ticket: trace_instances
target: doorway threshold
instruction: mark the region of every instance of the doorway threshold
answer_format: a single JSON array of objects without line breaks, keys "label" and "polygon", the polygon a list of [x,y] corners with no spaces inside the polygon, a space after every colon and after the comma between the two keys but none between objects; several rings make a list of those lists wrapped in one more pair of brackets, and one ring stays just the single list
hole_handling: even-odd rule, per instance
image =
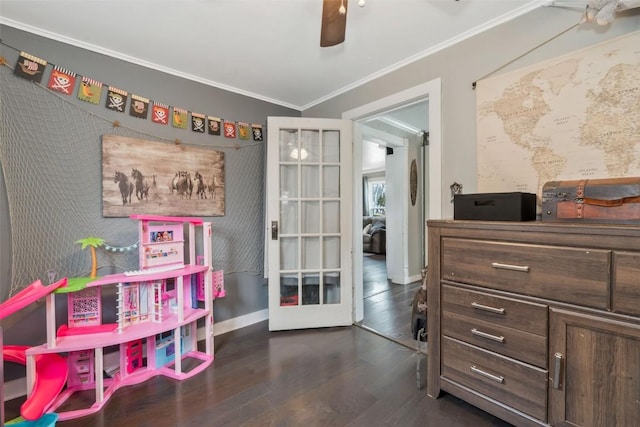
[{"label": "doorway threshold", "polygon": [[427,355],[428,345],[425,341],[424,346],[422,342],[415,341],[416,346],[411,346],[405,341],[399,340],[393,337],[384,334],[374,329],[362,324],[361,320],[360,322],[355,322],[353,325],[374,334],[393,342],[420,353]]}]

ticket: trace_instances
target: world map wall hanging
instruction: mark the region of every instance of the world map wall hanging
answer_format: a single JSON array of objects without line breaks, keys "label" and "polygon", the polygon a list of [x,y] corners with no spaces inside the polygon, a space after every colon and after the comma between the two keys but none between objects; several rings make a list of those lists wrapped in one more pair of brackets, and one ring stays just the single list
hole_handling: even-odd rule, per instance
[{"label": "world map wall hanging", "polygon": [[640,30],[557,58],[479,81],[476,88],[477,104],[477,186],[479,192],[519,191],[537,193],[539,201],[543,185],[548,181],[620,177],[640,175],[640,106],[638,99],[640,91]]}]

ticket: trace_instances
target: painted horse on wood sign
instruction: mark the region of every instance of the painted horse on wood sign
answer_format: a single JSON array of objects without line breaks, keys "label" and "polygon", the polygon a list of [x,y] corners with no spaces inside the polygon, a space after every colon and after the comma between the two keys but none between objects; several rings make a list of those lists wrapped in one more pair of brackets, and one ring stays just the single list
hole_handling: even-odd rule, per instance
[{"label": "painted horse on wood sign", "polygon": [[190,199],[192,195],[193,189],[193,182],[191,178],[191,174],[186,171],[178,171],[175,175],[171,180],[169,184],[169,188],[172,194],[174,190],[182,198],[188,197]]},{"label": "painted horse on wood sign", "polygon": [[136,197],[140,201],[144,199],[148,201],[148,195],[150,186],[149,184],[149,180],[145,177],[140,170],[133,168],[132,171],[131,176],[135,182]]},{"label": "painted horse on wood sign", "polygon": [[134,185],[129,180],[127,176],[123,173],[119,171],[116,171],[114,177],[114,183],[118,183],[120,192],[122,197],[123,206],[127,204],[127,203],[131,204],[131,197],[134,189]]},{"label": "painted horse on wood sign", "polygon": [[206,199],[207,197],[206,190],[206,186],[204,177],[197,170],[195,174],[196,188],[196,194],[198,198],[202,199]]}]

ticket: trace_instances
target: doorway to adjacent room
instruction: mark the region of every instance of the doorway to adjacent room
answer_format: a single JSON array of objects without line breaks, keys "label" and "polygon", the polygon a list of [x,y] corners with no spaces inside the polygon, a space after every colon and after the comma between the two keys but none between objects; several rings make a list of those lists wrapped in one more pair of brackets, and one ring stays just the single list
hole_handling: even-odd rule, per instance
[{"label": "doorway to adjacent room", "polygon": [[[414,294],[421,284],[420,274],[426,258],[424,235],[424,223],[429,214],[430,199],[438,199],[437,208],[430,213],[440,212],[440,197],[429,197],[430,184],[440,181],[440,167],[430,171],[430,163],[440,158],[439,135],[439,81],[423,87],[393,104],[371,106],[368,111],[358,110],[342,117],[355,119],[354,140],[354,170],[361,165],[359,176],[354,176],[354,193],[357,204],[361,205],[362,227],[353,226],[362,236],[363,242],[359,246],[355,240],[359,239],[354,235],[354,260],[355,286],[358,287],[358,274],[362,279],[361,297],[356,288],[356,320],[358,320],[358,303],[362,302],[362,316],[359,324],[375,332],[411,347],[416,345],[411,333],[411,304]],[[372,250],[372,245],[364,238],[367,215],[373,221],[383,218],[388,225],[390,215],[392,223],[386,227],[386,250]],[[412,159],[417,161],[417,182],[413,183],[421,192],[416,203],[415,195],[408,196],[409,165]],[[372,190],[371,182],[384,182],[386,204],[383,210],[368,191]],[[430,160],[425,136],[429,130],[438,132],[438,147],[430,154],[435,157]],[[429,129],[430,109],[437,109],[435,129]],[[408,266],[409,251],[413,257],[417,254],[419,265]],[[383,162],[376,164],[371,161],[373,150],[373,158],[382,154]],[[408,212],[415,203],[418,213],[413,212],[411,218]],[[418,242],[409,243],[409,232],[414,240],[419,235]],[[387,163],[394,167],[394,160],[396,170],[387,171]],[[397,224],[407,224],[411,221],[411,229]],[[354,225],[358,223],[358,219],[354,214]],[[430,107],[430,101],[436,104]]]},{"label": "doorway to adjacent room", "polygon": [[[411,275],[408,266],[409,262],[408,249],[411,245],[409,233],[413,233],[415,228],[421,228],[423,213],[420,202],[406,230],[397,225],[409,222],[410,201],[400,196],[407,190],[407,163],[415,159],[420,176],[424,171],[421,142],[428,124],[428,100],[421,100],[363,119],[362,154],[363,253],[362,251],[364,317],[361,325],[407,346],[415,346],[410,327],[412,298],[421,282]],[[421,239],[413,237],[414,265],[423,259]],[[424,199],[423,186],[419,186],[422,193],[414,202]]]}]

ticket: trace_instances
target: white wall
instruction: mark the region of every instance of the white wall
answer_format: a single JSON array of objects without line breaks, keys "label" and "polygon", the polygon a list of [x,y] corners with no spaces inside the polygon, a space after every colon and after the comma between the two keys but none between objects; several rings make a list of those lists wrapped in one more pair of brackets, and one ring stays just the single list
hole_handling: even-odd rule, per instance
[{"label": "white wall", "polygon": [[384,175],[385,165],[386,147],[380,145],[376,143],[364,140],[362,142],[362,169],[363,175],[366,175],[374,173],[378,173],[378,175]]},{"label": "white wall", "polygon": [[386,181],[387,185],[386,192],[387,201],[386,206],[386,221],[387,251],[386,256],[387,276],[394,284],[405,284],[405,272],[408,268],[408,260],[405,255],[407,251],[407,185],[408,173],[407,168],[408,146],[393,146],[393,154],[386,155]]},{"label": "white wall", "polygon": [[416,135],[406,139],[404,146],[394,148],[394,155],[388,155],[386,164],[387,192],[387,275],[395,284],[407,284],[420,280],[423,265],[422,250],[424,228],[421,209],[423,202],[421,183],[419,186],[415,205],[411,205],[410,188],[410,174],[411,162],[415,159],[418,164],[421,138]]},{"label": "white wall", "polygon": [[[409,185],[406,190],[408,194],[407,205],[407,233],[408,237],[407,244],[407,252],[408,268],[406,272],[408,283],[420,280],[421,276],[421,271],[424,265],[422,246],[423,245],[424,225],[422,219],[422,208],[424,205],[423,188],[419,178],[425,171],[421,164],[421,150],[422,136],[415,135],[407,139],[409,144],[407,163],[405,167],[407,172],[407,182]],[[410,176],[411,164],[414,159],[417,165],[418,187],[414,206],[411,202],[410,191]]]}]

